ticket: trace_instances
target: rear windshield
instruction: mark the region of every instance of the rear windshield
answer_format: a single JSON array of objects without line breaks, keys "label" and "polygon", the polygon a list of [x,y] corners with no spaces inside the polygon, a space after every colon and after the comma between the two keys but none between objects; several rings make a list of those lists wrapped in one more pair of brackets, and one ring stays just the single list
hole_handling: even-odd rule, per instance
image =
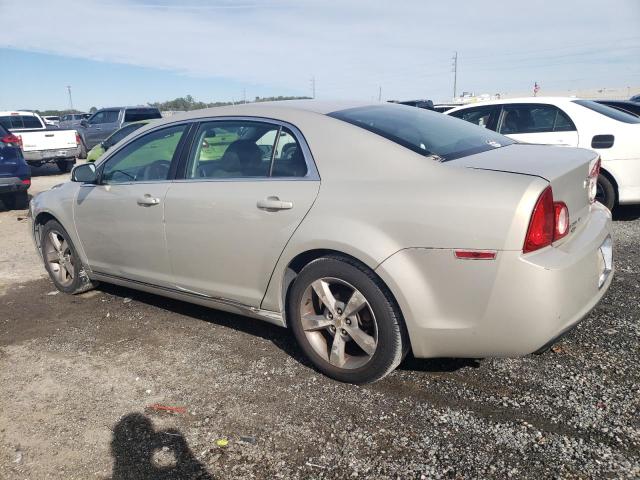
[{"label": "rear windshield", "polygon": [[586,100],[573,100],[573,102],[615,120],[626,123],[640,123],[640,118],[633,115],[611,107],[597,103],[597,102]]},{"label": "rear windshield", "polygon": [[125,123],[138,121],[142,120],[162,118],[160,113],[158,109],[126,109],[124,121]]},{"label": "rear windshield", "polygon": [[487,129],[459,119],[428,110],[405,106],[384,104],[380,105],[353,108],[330,113],[329,116],[342,120],[377,134],[424,156],[436,156],[443,162],[513,144],[515,141]]}]

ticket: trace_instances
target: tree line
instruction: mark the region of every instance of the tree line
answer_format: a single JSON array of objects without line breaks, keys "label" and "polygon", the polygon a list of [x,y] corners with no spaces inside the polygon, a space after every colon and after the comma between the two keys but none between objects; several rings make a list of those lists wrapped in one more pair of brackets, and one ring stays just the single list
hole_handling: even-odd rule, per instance
[{"label": "tree line", "polygon": [[[243,103],[243,101],[230,102],[205,102],[199,101],[190,95],[183,97],[179,97],[175,99],[162,102],[155,102],[147,103],[148,106],[156,107],[161,111],[186,111],[214,107],[225,106]],[[252,100],[247,100],[247,103],[259,102],[276,101],[303,99],[309,99],[312,97],[300,96],[283,96],[261,97],[257,96]],[[68,109],[60,110],[51,109],[53,110],[31,110],[42,116],[59,116],[72,113],[85,113],[75,110]],[[94,106],[90,108],[89,113],[94,113],[98,109]]]}]

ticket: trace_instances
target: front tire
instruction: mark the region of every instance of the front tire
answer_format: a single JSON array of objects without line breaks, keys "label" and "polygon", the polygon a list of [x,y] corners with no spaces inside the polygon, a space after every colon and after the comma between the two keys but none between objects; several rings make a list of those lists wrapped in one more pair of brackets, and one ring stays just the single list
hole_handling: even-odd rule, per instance
[{"label": "front tire", "polygon": [[95,287],[94,283],[90,280],[74,246],[69,236],[62,226],[56,220],[51,220],[44,225],[42,230],[41,243],[42,255],[47,272],[58,290],[70,294],[82,293]]},{"label": "front tire", "polygon": [[597,181],[597,187],[596,200],[600,202],[610,210],[614,208],[616,201],[616,193],[615,188],[611,181],[604,175],[600,174]]},{"label": "front tire", "polygon": [[399,308],[384,284],[372,271],[350,258],[339,256],[328,256],[314,260],[304,267],[293,284],[288,301],[288,318],[297,341],[303,351],[317,369],[326,375],[340,381],[357,384],[370,383],[381,379],[397,367],[408,350],[408,339]]}]

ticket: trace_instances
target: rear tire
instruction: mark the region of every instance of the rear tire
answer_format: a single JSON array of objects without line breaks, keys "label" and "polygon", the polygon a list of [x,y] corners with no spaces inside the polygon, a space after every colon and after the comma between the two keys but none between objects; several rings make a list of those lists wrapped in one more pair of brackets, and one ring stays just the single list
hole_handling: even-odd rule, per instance
[{"label": "rear tire", "polygon": [[82,293],[94,288],[98,284],[91,281],[66,230],[56,220],[49,220],[42,229],[41,240],[40,244],[45,267],[51,279],[58,290],[68,294],[75,294]]},{"label": "rear tire", "polygon": [[398,366],[408,351],[409,341],[399,308],[383,282],[370,270],[358,262],[349,258],[337,255],[319,258],[305,266],[295,280],[288,299],[288,318],[295,337],[302,350],[317,369],[329,377],[344,382],[359,384],[375,382],[388,374]]},{"label": "rear tire", "polygon": [[611,181],[603,174],[599,174],[597,182],[597,189],[596,200],[600,202],[610,210],[614,208],[616,201],[616,193],[615,188]]},{"label": "rear tire", "polygon": [[13,194],[3,195],[2,200],[8,210],[24,210],[28,208],[29,203],[29,199],[28,195],[26,191],[18,192]]},{"label": "rear tire", "polygon": [[78,157],[80,159],[86,159],[87,157],[87,149],[84,143],[85,142],[81,140],[80,149],[80,153]]},{"label": "rear tire", "polygon": [[73,167],[74,163],[75,165],[75,160],[71,161],[72,160],[61,160],[56,162],[56,164],[61,173],[66,173],[70,172]]}]

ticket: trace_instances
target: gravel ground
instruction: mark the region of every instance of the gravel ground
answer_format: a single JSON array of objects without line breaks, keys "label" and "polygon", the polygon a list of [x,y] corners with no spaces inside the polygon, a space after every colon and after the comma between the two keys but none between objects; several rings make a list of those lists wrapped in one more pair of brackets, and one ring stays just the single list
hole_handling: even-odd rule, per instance
[{"label": "gravel ground", "polygon": [[[406,360],[397,371],[377,384],[361,387],[337,383],[315,372],[302,357],[289,332],[261,322],[109,285],[76,297],[57,294],[38,262],[28,238],[24,212],[0,212],[0,324],[0,479],[333,478],[640,478],[640,375],[639,371],[640,305],[640,208],[620,210],[615,226],[617,272],[607,296],[582,324],[545,354],[517,359],[456,360]],[[34,191],[55,183],[65,176],[34,177]],[[161,410],[153,404],[178,408],[174,411]]]}]

